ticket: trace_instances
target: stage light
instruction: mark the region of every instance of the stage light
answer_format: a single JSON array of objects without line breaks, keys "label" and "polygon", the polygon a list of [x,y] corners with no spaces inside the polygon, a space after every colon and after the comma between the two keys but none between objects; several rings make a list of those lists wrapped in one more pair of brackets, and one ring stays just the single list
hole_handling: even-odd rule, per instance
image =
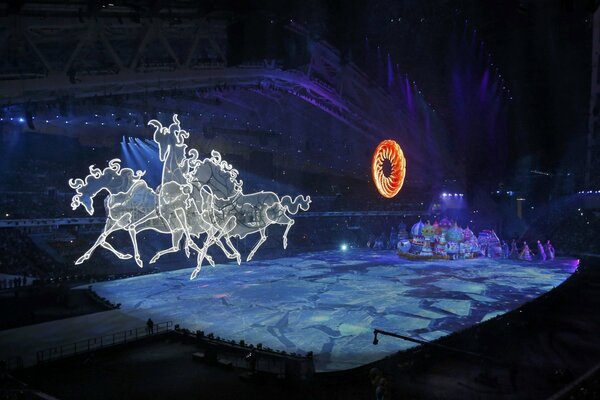
[{"label": "stage light", "polygon": [[21,117],[19,117],[18,121],[21,123],[25,122],[25,119]]},{"label": "stage light", "polygon": [[342,244],[340,248],[342,251],[346,251],[348,248],[346,244]]}]

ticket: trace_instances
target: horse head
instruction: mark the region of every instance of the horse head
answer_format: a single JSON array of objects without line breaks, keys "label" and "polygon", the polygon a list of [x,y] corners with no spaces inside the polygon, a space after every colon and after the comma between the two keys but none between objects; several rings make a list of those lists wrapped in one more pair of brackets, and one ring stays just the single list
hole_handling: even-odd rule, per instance
[{"label": "horse head", "polygon": [[[85,181],[79,178],[75,179],[70,179],[68,183],[70,187],[76,190],[76,194],[72,197],[71,206],[73,210],[76,210],[79,206],[83,206],[89,215],[93,215],[94,211],[93,202],[93,197],[86,189],[89,182],[88,178],[95,176],[91,174],[89,174]],[[93,166],[89,167],[92,168]]]},{"label": "horse head", "polygon": [[185,140],[185,139],[189,138],[189,133],[181,128],[180,126],[180,122],[177,114],[173,114],[173,122],[169,127],[168,129],[170,134],[175,138],[177,146],[178,145],[183,145]]},{"label": "horse head", "polygon": [[115,193],[127,189],[144,175],[144,171],[134,171],[128,168],[121,169],[120,163],[120,159],[109,160],[108,167],[101,170],[93,165],[89,167],[90,174],[83,179],[70,179],[68,183],[70,187],[76,190],[76,194],[72,198],[71,206],[73,210],[77,209],[79,206],[83,206],[89,215],[93,215],[94,211],[93,200],[96,194],[103,190],[107,190],[110,193]]},{"label": "horse head", "polygon": [[158,144],[159,152],[159,157],[161,161],[165,161],[169,153],[171,144],[168,141],[169,137],[169,132],[168,128],[163,127],[160,121],[153,119],[148,121],[148,125],[154,126],[155,130],[153,136],[153,140]]}]

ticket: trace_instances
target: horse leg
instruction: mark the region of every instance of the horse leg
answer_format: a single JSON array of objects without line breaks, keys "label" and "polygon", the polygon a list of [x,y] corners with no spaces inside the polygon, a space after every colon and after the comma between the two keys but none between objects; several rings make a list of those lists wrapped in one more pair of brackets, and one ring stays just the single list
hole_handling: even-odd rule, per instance
[{"label": "horse leg", "polygon": [[[102,245],[110,234],[116,230],[120,229],[124,226],[121,226],[121,221],[126,218],[130,218],[130,214],[125,214],[116,221],[109,218],[106,223],[105,228],[102,234],[98,237],[96,241],[92,247],[86,251],[83,256],[76,260],[75,265],[81,264],[90,258],[92,253],[94,252],[97,247]],[[109,225],[112,220],[113,224]]]},{"label": "horse leg", "polygon": [[214,262],[212,262],[212,258],[211,257],[206,255],[206,253],[210,244],[209,245],[208,240],[206,241],[202,249],[199,249],[201,250],[197,252],[197,264],[190,277],[190,281],[191,280],[195,279],[198,274],[201,270],[202,266],[202,263],[205,257],[209,257],[206,259],[210,259],[212,266],[214,266]]},{"label": "horse leg", "polygon": [[150,261],[149,263],[152,264],[156,262],[161,257],[166,254],[172,253],[174,252],[178,252],[180,248],[180,243],[181,239],[183,236],[183,232],[182,230],[178,230],[172,233],[172,247],[161,251],[157,252]]},{"label": "horse leg", "polygon": [[[227,231],[221,230],[219,234],[215,236],[212,230],[217,230],[214,228],[210,228],[207,231],[207,240],[213,237],[212,243],[209,244],[209,246],[216,244],[223,252],[228,259],[237,259],[235,250],[230,253],[220,240],[228,233],[232,230],[234,226],[232,228]],[[233,219],[236,217],[231,217],[228,221],[228,223]],[[207,224],[209,223],[205,221]]]},{"label": "horse leg", "polygon": [[207,254],[208,248],[215,242],[215,238],[213,234],[207,232],[207,238],[202,248],[197,250],[198,254],[197,259],[197,265],[190,277],[190,281],[196,278],[202,267],[202,261],[206,258],[213,267],[215,266],[214,262],[211,257]]},{"label": "horse leg", "polygon": [[[166,228],[170,231],[173,236],[175,232],[179,232],[180,230],[179,228],[172,226],[170,219],[166,217],[162,211],[163,206],[159,206],[158,212],[158,216],[163,222]],[[189,259],[189,250],[187,242],[184,245],[185,254]],[[179,245],[175,246],[173,243],[173,246],[168,253],[180,250],[179,249]],[[181,222],[175,211],[175,217],[180,225]],[[181,230],[182,235],[178,238],[180,240],[184,233],[184,226]],[[177,250],[173,249],[177,246]]]},{"label": "horse leg", "polygon": [[[228,259],[236,259],[238,265],[242,264],[241,263],[241,255],[233,245],[230,240],[228,235],[235,227],[236,218],[232,216],[228,219],[226,223],[219,226],[222,228],[221,233],[217,236],[215,241],[218,247],[221,249]],[[220,240],[225,236],[225,240],[231,250],[231,253]],[[225,230],[228,226],[230,229]]]},{"label": "horse leg", "polygon": [[[202,250],[206,249],[205,252],[206,253],[209,247],[215,244],[221,249],[228,259],[236,259],[239,266],[240,262],[240,256],[236,249],[232,246],[233,251],[231,254],[226,248],[221,241],[222,237],[224,236],[224,232],[221,232],[219,235],[215,236],[212,233],[210,234],[207,233],[208,237]],[[213,267],[214,265],[209,258],[208,254],[206,257],[209,261]],[[227,236],[225,240],[229,240]]]},{"label": "horse leg", "polygon": [[267,238],[266,232],[266,228],[261,228],[259,231],[261,237],[254,247],[250,253],[247,258],[247,261],[251,261],[251,260],[258,249],[266,240]]},{"label": "horse leg", "polygon": [[118,251],[109,243],[105,241],[99,245],[115,254],[118,258],[123,259],[128,259],[132,258],[132,254],[125,254]]},{"label": "horse leg", "polygon": [[190,247],[195,250],[199,249],[195,244],[191,238],[187,224],[187,220],[185,215],[185,211],[181,209],[183,213],[183,217],[180,217],[178,212],[180,209],[174,211],[175,217],[183,230],[185,237],[184,250],[186,255],[189,259],[190,253]]},{"label": "horse leg", "polygon": [[211,244],[210,243],[207,247],[206,242],[210,242],[212,234],[208,236],[202,249],[200,249],[196,243],[192,240],[190,232],[188,228],[187,222],[187,218],[184,210],[180,210],[183,212],[183,217],[180,217],[176,211],[175,215],[181,226],[184,228],[184,232],[186,237],[186,248],[185,246],[187,258],[189,255],[189,247],[198,253],[198,259],[200,259],[200,263],[205,258],[214,268],[215,264],[211,256],[207,255],[207,251]]},{"label": "horse leg", "polygon": [[205,258],[209,262],[212,267],[216,266],[211,256],[207,254],[208,249],[214,242],[214,234],[207,232],[207,237],[202,248],[201,249],[197,246],[195,242],[191,241],[190,246],[193,249],[198,253],[197,259],[199,265]]},{"label": "horse leg", "polygon": [[143,263],[139,254],[138,246],[137,241],[137,231],[134,229],[128,229],[128,231],[132,241],[134,249],[134,255],[136,264],[141,268],[143,268]]},{"label": "horse leg", "polygon": [[240,265],[241,263],[241,255],[237,249],[237,248],[234,247],[229,236],[226,236],[225,239],[226,244],[227,244],[232,251],[234,256],[235,259],[236,257],[237,264]]},{"label": "horse leg", "polygon": [[221,241],[221,239],[222,235],[220,235],[218,239],[215,242],[215,243],[223,252],[228,259],[237,259],[235,252],[229,252],[229,251]]},{"label": "horse leg", "polygon": [[[288,219],[288,222],[286,222],[286,226],[287,224],[285,231],[283,235],[283,248],[286,249],[287,247],[288,242],[287,237],[289,231],[292,226],[294,225],[295,221],[291,219],[284,215],[285,218]],[[284,218],[279,218],[282,219]]]}]

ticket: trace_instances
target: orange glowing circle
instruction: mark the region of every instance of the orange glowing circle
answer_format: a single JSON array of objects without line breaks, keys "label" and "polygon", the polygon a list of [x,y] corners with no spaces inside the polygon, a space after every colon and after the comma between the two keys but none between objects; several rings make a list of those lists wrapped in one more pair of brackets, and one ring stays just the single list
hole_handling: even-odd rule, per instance
[{"label": "orange glowing circle", "polygon": [[[377,147],[373,156],[372,167],[372,174],[373,180],[380,194],[387,198],[392,198],[398,194],[403,185],[406,173],[406,161],[403,152],[398,143],[391,139],[382,141]],[[384,174],[383,165],[386,160],[390,162],[391,166],[391,171],[389,175]]]}]

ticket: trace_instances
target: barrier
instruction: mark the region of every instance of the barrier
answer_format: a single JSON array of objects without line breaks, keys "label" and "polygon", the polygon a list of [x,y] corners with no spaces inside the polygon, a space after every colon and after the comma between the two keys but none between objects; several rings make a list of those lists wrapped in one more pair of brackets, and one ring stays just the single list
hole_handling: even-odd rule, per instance
[{"label": "barrier", "polygon": [[152,332],[145,326],[96,337],[83,340],[38,351],[36,354],[38,364],[54,361],[64,358],[97,350],[131,342],[148,337],[166,333],[173,330],[173,321],[167,321],[155,324]]}]

